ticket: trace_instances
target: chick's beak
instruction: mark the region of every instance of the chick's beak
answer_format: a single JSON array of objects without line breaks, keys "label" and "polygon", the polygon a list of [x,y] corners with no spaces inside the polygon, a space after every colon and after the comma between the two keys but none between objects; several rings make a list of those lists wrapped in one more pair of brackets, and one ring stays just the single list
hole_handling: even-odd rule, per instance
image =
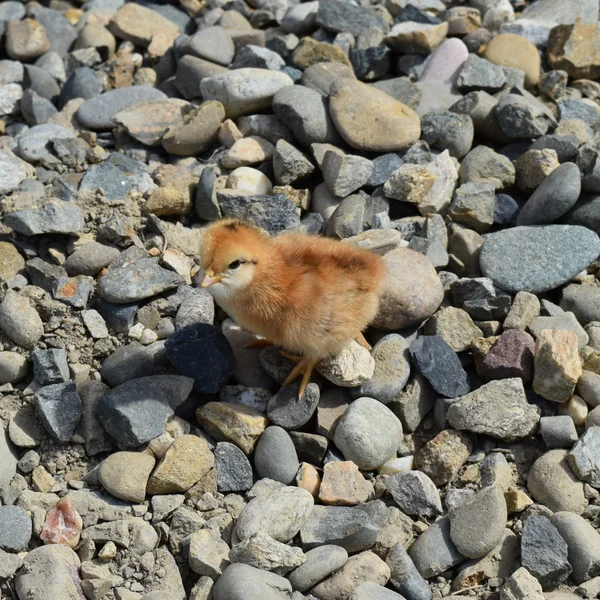
[{"label": "chick's beak", "polygon": [[223,275],[220,274],[215,276],[213,270],[207,270],[204,275],[201,285],[202,288],[206,288],[214,284],[219,282],[223,279]]}]

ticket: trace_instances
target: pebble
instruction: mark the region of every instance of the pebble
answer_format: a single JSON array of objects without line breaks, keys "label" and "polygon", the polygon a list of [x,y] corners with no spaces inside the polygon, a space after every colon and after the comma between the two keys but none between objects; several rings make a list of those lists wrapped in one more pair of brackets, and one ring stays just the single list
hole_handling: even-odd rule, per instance
[{"label": "pebble", "polygon": [[229,553],[229,560],[234,563],[243,563],[265,571],[269,571],[282,576],[305,562],[306,558],[301,549],[283,544],[264,534],[259,533],[254,536],[234,546]]},{"label": "pebble", "polygon": [[141,504],[145,499],[148,480],[156,462],[154,458],[148,454],[139,452],[116,452],[105,459],[99,466],[98,475],[100,483],[113,496],[123,501]]},{"label": "pebble", "polygon": [[291,587],[288,581],[283,577],[253,567],[242,563],[236,563],[227,567],[217,581],[213,591],[214,600],[284,600],[290,597]]},{"label": "pebble", "polygon": [[319,499],[323,504],[349,506],[360,504],[369,500],[373,495],[374,490],[372,484],[367,481],[359,471],[357,466],[352,461],[333,461],[324,465],[322,480],[320,486],[318,495]]},{"label": "pebble", "polygon": [[568,457],[569,463],[574,472],[580,480],[587,482],[594,487],[600,487],[600,462],[599,457],[600,431],[600,427],[589,427],[574,445]]},{"label": "pebble", "polygon": [[525,383],[529,383],[533,377],[535,343],[530,335],[521,330],[514,329],[505,331],[495,342],[478,367],[478,372],[487,379],[505,379],[519,376]]},{"label": "pebble", "polygon": [[219,534],[209,529],[202,529],[191,534],[189,542],[189,564],[192,571],[199,575],[209,576],[215,578],[220,576],[229,564],[229,547],[226,542],[222,540]]},{"label": "pebble", "polygon": [[296,383],[283,388],[269,399],[266,409],[267,415],[272,423],[288,430],[295,430],[300,428],[308,422],[315,412],[319,403],[320,397],[319,387],[314,383],[309,384],[302,399],[298,398],[299,383]]},{"label": "pebble", "polygon": [[596,406],[600,405],[600,375],[591,371],[583,370],[581,375],[577,383],[577,392],[586,402],[590,406],[595,408]]},{"label": "pebble", "polygon": [[533,293],[539,293],[557,288],[570,280],[589,265],[600,252],[600,241],[595,233],[583,227],[566,225],[548,225],[540,227],[518,227],[490,234],[486,238],[482,247],[480,257],[481,269],[485,276],[491,278],[497,286],[511,292],[527,291]]},{"label": "pebble", "polygon": [[340,351],[336,356],[320,361],[317,367],[318,372],[330,382],[341,387],[354,387],[362,384],[369,380],[373,376],[375,363],[373,358],[366,349],[359,345],[356,341],[353,341]]},{"label": "pebble", "polygon": [[287,485],[291,484],[294,480],[299,467],[299,463],[296,451],[289,435],[284,429],[278,426],[268,426],[258,440],[254,449],[254,462],[255,468],[260,478],[269,478]]},{"label": "pebble", "polygon": [[552,128],[556,127],[556,121],[551,112],[534,98],[510,93],[500,99],[494,113],[502,131],[511,139],[522,139],[537,138],[546,134]]},{"label": "pebble", "polygon": [[[349,145],[356,149],[366,151],[392,152],[406,149],[420,137],[420,119],[414,111],[380,90],[349,78],[340,78],[332,84],[330,92],[330,114],[340,134]],[[380,118],[384,114],[384,119]]]},{"label": "pebble", "polygon": [[469,116],[448,111],[432,111],[423,117],[421,121],[422,132],[421,133],[421,138],[428,143],[430,147],[441,151],[448,150],[451,156],[460,159],[468,153],[472,146],[474,133],[473,122]]},{"label": "pebble", "polygon": [[518,378],[507,379],[492,381],[452,403],[448,410],[447,417],[449,422],[454,428],[489,435],[503,440],[512,441],[526,437],[534,431],[540,418],[538,409],[527,402],[522,380]]},{"label": "pebble", "polygon": [[245,507],[239,516],[235,525],[234,534],[240,541],[250,538],[258,533],[263,533],[280,542],[287,543],[297,534],[310,517],[314,506],[313,496],[306,490],[294,487],[283,486],[272,489],[252,499]]},{"label": "pebble", "polygon": [[525,82],[528,87],[538,84],[540,76],[540,56],[536,47],[528,40],[525,37],[511,33],[503,33],[493,38],[491,42],[487,45],[484,55],[485,58],[495,64],[519,69],[525,73]]},{"label": "pebble", "polygon": [[[232,40],[226,29],[220,26],[214,26],[203,29],[190,37],[186,42],[182,50],[186,54],[190,54],[214,63],[227,66],[232,62],[235,54],[235,48]],[[254,65],[243,65],[246,66],[256,66]],[[236,66],[233,68],[240,68]]]},{"label": "pebble", "polygon": [[395,52],[403,54],[429,54],[439,46],[444,40],[448,32],[448,24],[444,23],[434,24],[406,21],[397,23],[393,26],[386,38],[387,43]]},{"label": "pebble", "polygon": [[178,32],[177,26],[171,21],[163,16],[158,12],[137,4],[124,4],[111,19],[109,25],[110,29],[114,35],[120,38],[131,42],[139,46],[146,47],[151,43],[156,36],[165,35],[170,41],[174,40]]},{"label": "pebble", "polygon": [[30,61],[44,54],[50,50],[50,44],[44,26],[39,22],[29,18],[22,21],[18,20],[12,20],[7,23],[6,30],[6,52],[12,59],[22,61]]},{"label": "pebble", "polygon": [[77,118],[83,125],[92,129],[109,129],[116,126],[115,115],[121,111],[139,103],[154,100],[168,100],[164,93],[154,88],[143,86],[134,86],[134,87],[115,89],[93,97],[85,101],[77,111]]},{"label": "pebble", "polygon": [[50,435],[58,442],[69,442],[83,413],[81,399],[77,393],[75,384],[71,380],[67,382],[44,386],[35,393],[35,403],[38,417]]},{"label": "pebble", "polygon": [[[187,399],[193,387],[193,382],[191,378],[174,375],[155,375],[127,381],[104,394],[99,400],[94,414],[104,429],[125,448],[134,448],[162,434],[168,420],[173,414],[175,409]],[[140,414],[144,414],[146,418],[140,420]]]},{"label": "pebble", "polygon": [[419,81],[440,81],[455,82],[459,72],[463,65],[469,56],[468,50],[462,41],[458,38],[449,38],[444,41],[430,56],[419,78]]},{"label": "pebble", "polygon": [[560,415],[564,415],[569,416],[577,427],[581,427],[585,425],[588,414],[588,407],[584,400],[578,396],[573,395],[565,402],[559,404],[557,412]]},{"label": "pebble", "polygon": [[456,190],[454,198],[450,206],[447,215],[455,222],[460,223],[480,233],[487,231],[494,224],[495,197],[494,190],[494,186],[490,183],[482,181],[465,183]]},{"label": "pebble", "polygon": [[478,146],[470,151],[461,163],[459,172],[461,184],[483,180],[494,185],[494,189],[502,189],[513,184],[515,180],[515,168],[510,160],[504,156],[495,152],[491,149],[485,146]]},{"label": "pebble", "polygon": [[70,276],[84,275],[95,276],[104,268],[119,256],[119,250],[113,247],[96,242],[89,242],[82,245],[70,255],[65,262],[64,267]]},{"label": "pebble", "polygon": [[568,559],[573,570],[571,576],[576,583],[580,584],[592,578],[598,571],[600,564],[600,534],[593,528],[591,524],[577,514],[560,510],[550,517],[552,524],[557,528],[560,535],[568,545]]},{"label": "pebble", "polygon": [[397,504],[403,512],[410,515],[419,517],[426,516],[435,517],[443,512],[440,496],[434,483],[426,474],[420,471],[411,471],[406,473],[400,473],[387,478],[385,485]]},{"label": "pebble", "polygon": [[27,547],[32,535],[32,520],[25,510],[16,506],[2,506],[0,509],[0,549],[10,552],[23,552]]},{"label": "pebble", "polygon": [[548,400],[556,402],[565,402],[573,393],[577,382],[582,373],[582,367],[578,347],[578,340],[576,334],[571,331],[547,329],[540,333],[536,342],[533,389],[537,393]]},{"label": "pebble", "polygon": [[507,510],[503,490],[497,486],[491,486],[485,488],[467,500],[455,509],[449,512],[450,526],[450,536],[457,549],[462,555],[472,559],[480,558],[488,554],[500,541],[504,534],[507,517]]},{"label": "pebble", "polygon": [[482,90],[491,93],[497,92],[503,88],[506,82],[506,78],[504,72],[501,67],[497,66],[491,62],[474,54],[470,54],[468,58],[465,62],[457,78],[457,85],[461,91],[465,93]]},{"label": "pebble", "polygon": [[437,485],[442,486],[451,482],[469,457],[473,449],[473,445],[468,435],[451,429],[446,429],[421,447],[416,457],[416,462],[418,469],[428,476]]},{"label": "pebble", "polygon": [[541,515],[531,515],[525,522],[523,529],[521,550],[522,554],[522,564],[540,583],[543,589],[553,589],[565,581],[573,569],[568,561],[568,546],[548,517]]},{"label": "pebble", "polygon": [[563,310],[573,312],[581,325],[585,326],[592,322],[597,321],[596,317],[600,315],[600,295],[594,286],[584,286],[573,284],[564,288],[562,292],[562,298],[560,304]]},{"label": "pebble", "polygon": [[234,444],[227,442],[218,442],[214,451],[214,457],[217,482],[217,491],[222,493],[229,492],[250,490],[253,484],[253,475],[252,466],[242,451]]},{"label": "pebble", "polygon": [[301,592],[305,592],[333,573],[339,570],[348,561],[348,553],[345,549],[335,545],[323,545],[306,552],[305,557],[305,562],[292,571],[288,577],[293,589]]},{"label": "pebble", "polygon": [[578,439],[577,433],[573,419],[569,416],[560,416],[542,417],[540,420],[540,432],[545,443],[548,449],[552,449],[563,448],[570,449]]},{"label": "pebble", "polygon": [[0,352],[0,384],[13,384],[17,383],[26,377],[29,372],[29,365],[26,358],[17,352],[10,352]]},{"label": "pebble", "polygon": [[555,512],[567,510],[580,515],[588,504],[584,494],[583,483],[579,481],[572,471],[568,463],[568,451],[559,449],[555,449],[548,452],[536,460],[529,472],[527,486],[533,497],[536,501],[546,506]]},{"label": "pebble", "polygon": [[116,387],[130,380],[151,375],[153,368],[153,360],[151,355],[137,341],[120,347],[108,356],[102,363],[101,372],[102,378],[112,387]]},{"label": "pebble", "polygon": [[379,402],[371,398],[364,397],[354,401],[344,413],[338,422],[335,430],[334,441],[346,459],[355,462],[361,469],[372,469],[380,466],[392,457],[398,446],[399,439],[402,434],[402,426],[399,420],[389,409]]}]

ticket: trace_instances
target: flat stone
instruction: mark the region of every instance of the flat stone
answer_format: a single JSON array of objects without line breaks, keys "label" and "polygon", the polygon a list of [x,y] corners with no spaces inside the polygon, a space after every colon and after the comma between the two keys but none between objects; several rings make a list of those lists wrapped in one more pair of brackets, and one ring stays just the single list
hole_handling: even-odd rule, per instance
[{"label": "flat stone", "polygon": [[[214,63],[227,66],[232,62],[235,54],[235,47],[233,41],[225,28],[218,26],[211,26],[198,31],[185,42],[182,50],[184,54],[190,54]],[[258,65],[242,65],[249,67]]]},{"label": "flat stone", "polygon": [[138,46],[147,47],[155,37],[162,35],[167,37],[173,41],[178,34],[178,27],[170,20],[161,15],[159,12],[138,4],[124,4],[110,20],[109,27],[113,34],[122,39],[129,41]]},{"label": "flat stone", "polygon": [[117,125],[114,116],[119,112],[136,104],[152,100],[167,100],[167,96],[157,89],[144,86],[134,86],[115,89],[89,99],[77,110],[77,117],[82,124],[93,129],[109,129]]},{"label": "flat stone", "polygon": [[421,374],[428,379],[434,389],[439,393],[448,397],[454,397],[466,394],[469,390],[468,378],[456,354],[440,336],[422,336],[410,344],[410,350],[411,356]]},{"label": "flat stone", "polygon": [[572,471],[568,463],[568,451],[557,449],[548,452],[536,460],[529,472],[527,486],[533,497],[536,501],[543,504],[555,512],[568,510],[577,514],[581,514],[587,505],[587,501],[584,495],[583,483],[579,481]]},{"label": "flat stone", "polygon": [[533,320],[529,325],[529,329],[536,338],[540,336],[543,330],[547,329],[562,330],[567,330],[575,333],[578,339],[578,346],[580,350],[586,346],[591,339],[585,329],[581,326],[572,312],[566,312],[555,316],[540,316]]},{"label": "flat stone", "polygon": [[27,236],[51,233],[74,235],[78,234],[85,226],[82,209],[72,203],[56,199],[52,199],[33,206],[28,206],[6,213],[3,222],[17,232]]},{"label": "flat stone", "polygon": [[538,0],[524,9],[520,16],[520,20],[525,19],[533,21],[551,27],[562,24],[574,24],[579,18],[583,24],[595,24],[597,21],[597,14],[598,4],[597,0],[592,0],[576,1],[570,0],[564,3],[556,0]]},{"label": "flat stone", "polygon": [[592,426],[587,429],[585,433],[581,436],[572,449],[568,457],[569,464],[577,476],[583,481],[587,482],[594,487],[600,487],[600,427],[596,427]]},{"label": "flat stone", "polygon": [[102,364],[101,371],[102,378],[112,387],[115,387],[133,379],[151,375],[153,370],[153,359],[149,352],[141,345],[137,342],[125,345],[118,348],[105,359]]},{"label": "flat stone", "polygon": [[46,385],[58,383],[62,383],[70,379],[69,367],[68,362],[67,353],[64,349],[52,348],[47,350],[37,350],[31,353],[31,357],[33,364],[34,377],[39,385]]},{"label": "flat stone", "polygon": [[146,488],[150,474],[156,462],[153,456],[139,452],[116,452],[105,459],[99,466],[98,476],[101,484],[110,494],[123,501],[141,504],[146,498]]},{"label": "flat stone", "polygon": [[227,567],[217,581],[213,591],[214,600],[249,600],[253,598],[265,600],[285,600],[291,596],[291,585],[285,578],[253,567],[242,563],[236,563]]},{"label": "flat stone", "polygon": [[305,557],[306,561],[289,574],[288,577],[293,589],[301,592],[305,592],[343,566],[348,559],[348,553],[345,549],[335,545],[323,545],[306,552]]},{"label": "flat stone", "polygon": [[510,295],[496,288],[492,280],[484,277],[473,277],[469,278],[462,278],[449,283],[450,291],[455,304],[467,312],[473,318],[480,321],[503,319],[507,314],[510,308],[511,299]]},{"label": "flat stone", "polygon": [[480,491],[449,513],[450,523],[450,537],[460,553],[468,558],[475,559],[483,557],[499,543],[503,536],[507,518],[507,509],[502,489],[497,486],[490,486]]},{"label": "flat stone", "polygon": [[0,549],[15,553],[24,551],[28,546],[32,533],[32,520],[25,510],[17,506],[9,506],[0,506]]},{"label": "flat stone", "polygon": [[595,233],[583,227],[564,225],[548,225],[536,227],[518,227],[487,235],[481,250],[480,263],[484,275],[491,278],[497,286],[510,292],[527,291],[534,293],[539,293],[553,289],[567,282],[589,265],[600,254],[600,241]]},{"label": "flat stone", "polygon": [[35,394],[35,401],[38,417],[50,435],[58,442],[69,442],[83,413],[82,403],[73,382],[69,381],[65,383],[59,383],[42,387]]},{"label": "flat stone", "polygon": [[419,517],[424,516],[435,517],[443,512],[439,494],[434,483],[426,474],[419,471],[411,471],[406,473],[399,473],[386,479],[386,486],[396,503],[404,513]]},{"label": "flat stone", "polygon": [[365,397],[354,401],[344,413],[337,424],[334,436],[334,441],[336,445],[342,452],[347,460],[351,460],[363,469],[370,469],[377,468],[391,458],[397,449],[399,440],[402,434],[402,426],[397,417],[386,407],[374,399]]},{"label": "flat stone", "polygon": [[434,314],[441,303],[443,296],[443,286],[430,260],[417,252],[406,248],[389,251],[384,257],[388,272],[385,290],[380,300],[379,312],[372,325],[380,329],[391,330],[399,329],[417,324]]},{"label": "flat stone", "polygon": [[471,431],[475,433],[483,433],[503,440],[510,441],[526,437],[534,431],[540,417],[538,408],[528,403],[526,398],[522,380],[518,378],[491,381],[455,402],[449,407],[447,417],[450,424],[456,429]]},{"label": "flat stone", "polygon": [[89,242],[82,245],[69,256],[65,262],[64,267],[70,276],[85,275],[93,276],[97,275],[99,271],[106,267],[119,256],[119,250],[110,246],[96,242]]},{"label": "flat stone", "polygon": [[[338,130],[346,142],[354,148],[367,151],[388,152],[403,150],[407,148],[420,137],[420,120],[414,111],[378,89],[352,79],[340,78],[332,84],[330,92],[330,114]],[[386,115],[382,120],[381,115]]]},{"label": "flat stone", "polygon": [[316,19],[318,25],[328,30],[335,32],[348,32],[356,36],[364,29],[368,27],[373,27],[386,31],[388,27],[386,20],[378,13],[371,9],[358,6],[349,7],[343,2],[339,0],[325,0],[319,3]]},{"label": "flat stone", "polygon": [[372,546],[378,536],[380,527],[362,507],[321,506],[317,505],[313,509],[308,519],[304,524],[300,532],[303,546],[308,550],[330,544],[341,547],[348,552],[357,552]]}]

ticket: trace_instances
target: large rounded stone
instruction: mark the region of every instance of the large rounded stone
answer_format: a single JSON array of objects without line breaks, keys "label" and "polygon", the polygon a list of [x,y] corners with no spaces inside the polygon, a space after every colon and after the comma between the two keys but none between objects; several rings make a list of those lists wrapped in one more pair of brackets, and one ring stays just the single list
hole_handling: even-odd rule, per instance
[{"label": "large rounded stone", "polygon": [[504,33],[491,40],[486,49],[484,57],[491,62],[498,65],[520,69],[525,72],[525,81],[527,86],[532,86],[538,83],[540,76],[540,56],[538,50],[532,42],[520,35],[509,33]]},{"label": "large rounded stone", "polygon": [[372,324],[376,327],[388,330],[400,329],[418,324],[434,314],[440,305],[444,295],[443,286],[430,260],[418,252],[405,248],[400,248],[389,252],[383,257],[388,269],[388,273],[385,290],[380,301],[379,313]]},{"label": "large rounded stone", "polygon": [[352,461],[362,469],[375,469],[393,457],[402,439],[402,427],[401,423],[394,413],[381,403],[373,398],[363,397],[353,402],[341,417],[336,427],[334,438],[335,445],[342,451],[345,458]]},{"label": "large rounded stone", "polygon": [[25,378],[29,372],[29,366],[26,357],[16,352],[0,352],[0,385],[8,383],[13,384],[18,382]]},{"label": "large rounded stone", "polygon": [[124,501],[140,504],[145,500],[147,482],[156,461],[150,454],[139,452],[116,452],[104,460],[99,467],[98,475],[101,484],[112,496]]},{"label": "large rounded stone", "polygon": [[293,443],[288,433],[282,427],[276,426],[270,426],[264,432],[259,439],[256,445],[254,455],[254,462],[256,470],[260,478],[269,478],[287,485],[292,483],[295,477],[299,467],[299,463],[296,451]]},{"label": "large rounded stone", "polygon": [[228,567],[218,579],[213,591],[214,600],[286,600],[290,597],[292,590],[291,585],[288,580],[278,575],[241,563],[234,563]]},{"label": "large rounded stone", "polygon": [[346,142],[354,148],[367,151],[388,152],[404,150],[419,139],[421,131],[419,117],[413,110],[378,89],[350,78],[340,78],[333,83],[330,90],[330,101],[329,108],[331,116],[338,130]]}]

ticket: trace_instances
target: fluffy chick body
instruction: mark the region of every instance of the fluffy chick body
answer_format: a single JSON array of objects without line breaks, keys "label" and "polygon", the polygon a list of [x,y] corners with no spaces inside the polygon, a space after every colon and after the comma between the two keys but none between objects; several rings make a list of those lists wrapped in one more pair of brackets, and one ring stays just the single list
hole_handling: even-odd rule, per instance
[{"label": "fluffy chick body", "polygon": [[301,355],[313,363],[338,353],[353,339],[358,338],[376,314],[386,268],[382,259],[371,252],[331,239],[288,232],[272,238],[261,230],[236,220],[220,220],[204,229],[200,255],[208,290],[223,309],[242,327],[295,354]]}]

